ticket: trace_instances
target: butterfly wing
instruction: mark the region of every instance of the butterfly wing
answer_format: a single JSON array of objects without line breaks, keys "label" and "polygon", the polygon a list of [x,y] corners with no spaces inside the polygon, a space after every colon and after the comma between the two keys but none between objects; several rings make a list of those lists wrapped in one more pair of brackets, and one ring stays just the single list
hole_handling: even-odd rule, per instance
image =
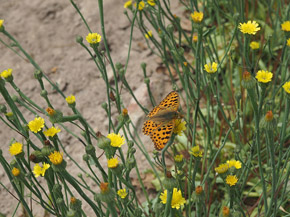
[{"label": "butterfly wing", "polygon": [[147,115],[149,118],[154,116],[155,115],[161,110],[168,109],[169,107],[171,111],[177,111],[179,106],[179,96],[177,92],[176,91],[172,91],[162,100],[158,106],[157,106]]},{"label": "butterfly wing", "polygon": [[160,124],[156,124],[156,123],[149,119],[149,120],[146,121],[143,125],[142,131],[144,135],[150,135],[154,130],[160,126]]},{"label": "butterfly wing", "polygon": [[172,133],[174,128],[175,120],[172,120],[167,123],[162,125],[162,126],[156,128],[150,135],[150,137],[154,144],[155,148],[155,149],[159,150],[163,149],[171,137]]}]

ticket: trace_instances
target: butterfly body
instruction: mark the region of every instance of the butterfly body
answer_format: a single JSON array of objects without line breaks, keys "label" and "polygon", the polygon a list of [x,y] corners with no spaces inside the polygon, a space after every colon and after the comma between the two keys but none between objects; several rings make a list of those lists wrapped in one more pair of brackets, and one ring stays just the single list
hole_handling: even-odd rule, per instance
[{"label": "butterfly body", "polygon": [[177,111],[179,106],[179,96],[176,91],[172,91],[162,100],[158,106],[156,106],[147,116],[150,118],[144,123],[142,131],[145,135],[149,135],[154,144],[155,148],[159,150],[163,149],[169,140],[172,134],[175,125],[175,121],[179,116]]}]

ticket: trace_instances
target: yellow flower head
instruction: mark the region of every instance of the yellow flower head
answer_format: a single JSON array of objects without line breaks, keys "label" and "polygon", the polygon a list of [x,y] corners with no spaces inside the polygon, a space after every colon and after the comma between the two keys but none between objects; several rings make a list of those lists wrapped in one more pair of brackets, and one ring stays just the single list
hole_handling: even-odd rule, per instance
[{"label": "yellow flower head", "polygon": [[128,8],[132,7],[132,1],[130,0],[126,2],[125,1],[124,7],[125,9]]},{"label": "yellow flower head", "polygon": [[229,166],[226,162],[225,164],[220,164],[217,168],[216,166],[215,170],[218,174],[222,174],[226,172],[227,172],[228,168],[229,170]]},{"label": "yellow flower head", "polygon": [[71,96],[66,97],[66,99],[65,99],[68,104],[72,104],[75,103],[75,96],[73,95],[69,95]]},{"label": "yellow flower head", "polygon": [[290,38],[288,39],[287,40],[287,46],[290,47]]},{"label": "yellow flower head", "polygon": [[40,131],[41,131],[44,126],[44,122],[45,123],[43,118],[39,117],[36,117],[36,118],[28,123],[28,126],[30,130],[31,131],[35,133],[39,132]]},{"label": "yellow flower head", "polygon": [[240,169],[241,167],[241,162],[240,161],[232,160],[228,160],[227,163],[229,166],[229,168],[234,167],[237,169]]},{"label": "yellow flower head", "polygon": [[6,78],[10,77],[12,75],[12,71],[14,71],[10,68],[6,69],[8,70],[4,70],[1,74],[1,77]]},{"label": "yellow flower head", "polygon": [[20,173],[20,170],[18,168],[14,167],[13,167],[12,171],[11,171],[13,175],[13,176],[17,177]]},{"label": "yellow flower head", "polygon": [[0,29],[2,27],[4,20],[0,20]]},{"label": "yellow flower head", "polygon": [[204,67],[205,71],[206,71],[211,74],[211,73],[215,73],[217,70],[217,66],[219,65],[215,62],[211,63],[209,63],[204,65]]},{"label": "yellow flower head", "polygon": [[42,176],[44,176],[47,169],[50,168],[50,164],[44,163],[43,162],[43,167],[41,167],[37,162],[34,167],[33,172],[35,175],[35,177],[37,177],[41,175]]},{"label": "yellow flower head", "polygon": [[253,40],[250,44],[251,49],[254,50],[259,49],[260,45],[259,42],[254,41]]},{"label": "yellow flower head", "polygon": [[[171,207],[177,209],[177,210],[181,208],[180,207],[184,205],[186,202],[185,198],[182,197],[182,195],[181,190],[177,191],[177,188],[174,188],[173,191],[172,199],[171,203]],[[161,203],[166,204],[167,198],[167,190],[163,190],[165,191],[160,195]]]},{"label": "yellow flower head", "polygon": [[257,32],[258,31],[260,30],[259,24],[255,21],[249,21],[246,23],[241,23],[239,24],[239,28],[242,33],[247,34],[255,35]]},{"label": "yellow flower head", "polygon": [[235,185],[237,183],[238,179],[236,175],[228,175],[226,178],[226,183],[231,186]]},{"label": "yellow flower head", "polygon": [[12,146],[9,147],[9,151],[12,156],[18,155],[18,154],[22,153],[23,149],[22,151],[23,145],[21,143],[17,142],[14,143],[10,145]]},{"label": "yellow flower head", "polygon": [[[144,1],[140,1],[138,5],[138,10],[142,11],[144,9],[145,5]],[[137,3],[135,3],[134,5],[136,8],[137,4]]]},{"label": "yellow flower head", "polygon": [[145,37],[148,39],[152,37],[153,35],[151,30],[146,33],[148,34],[145,34]]},{"label": "yellow flower head", "polygon": [[223,217],[228,217],[230,214],[230,209],[226,206],[224,206],[222,210]]},{"label": "yellow flower head", "polygon": [[191,154],[195,157],[202,157],[202,151],[200,151],[200,149],[198,145],[195,146],[191,148],[191,152],[188,152]]},{"label": "yellow flower head", "polygon": [[290,81],[286,82],[283,86],[284,90],[289,94],[290,94]]},{"label": "yellow flower head", "polygon": [[122,199],[126,198],[127,194],[128,194],[126,190],[127,189],[121,189],[117,191],[117,193]]},{"label": "yellow flower head", "polygon": [[176,119],[175,121],[175,125],[173,131],[173,133],[178,134],[180,137],[182,134],[182,132],[186,130],[186,123],[185,121],[181,121],[181,119]]},{"label": "yellow flower head", "polygon": [[118,166],[118,162],[119,163],[117,158],[112,158],[107,161],[108,167],[109,168],[116,168]]},{"label": "yellow flower head", "polygon": [[52,137],[56,135],[57,133],[61,131],[58,127],[54,128],[56,127],[52,127],[42,132],[44,133],[46,137]]},{"label": "yellow flower head", "polygon": [[119,134],[111,133],[112,134],[108,134],[107,137],[108,138],[111,140],[111,144],[110,144],[111,146],[119,148],[120,147],[125,143],[125,141],[124,137]]},{"label": "yellow flower head", "polygon": [[89,33],[86,37],[87,42],[91,44],[96,44],[100,42],[101,40],[101,35],[97,33]]},{"label": "yellow flower head", "polygon": [[195,23],[199,23],[202,22],[203,18],[203,12],[200,12],[194,11],[194,13],[191,13],[191,17],[192,19]]},{"label": "yellow flower head", "polygon": [[48,156],[50,160],[52,163],[52,164],[57,165],[61,164],[63,160],[63,153],[57,152],[59,151],[55,151]]},{"label": "yellow flower head", "polygon": [[198,41],[198,35],[196,34],[194,34],[192,38],[193,41],[196,42]]},{"label": "yellow flower head", "polygon": [[156,2],[155,4],[155,0],[147,0],[147,3],[151,6],[155,6]]},{"label": "yellow flower head", "polygon": [[183,158],[183,155],[181,154],[179,155],[175,155],[174,157],[174,161],[180,163],[178,162],[182,162]]},{"label": "yellow flower head", "polygon": [[272,72],[265,71],[263,70],[259,70],[256,74],[256,78],[258,81],[259,82],[263,83],[267,83],[271,81],[273,76]]},{"label": "yellow flower head", "polygon": [[281,24],[281,28],[284,32],[285,31],[289,32],[290,30],[290,21],[285,21],[285,22]]}]

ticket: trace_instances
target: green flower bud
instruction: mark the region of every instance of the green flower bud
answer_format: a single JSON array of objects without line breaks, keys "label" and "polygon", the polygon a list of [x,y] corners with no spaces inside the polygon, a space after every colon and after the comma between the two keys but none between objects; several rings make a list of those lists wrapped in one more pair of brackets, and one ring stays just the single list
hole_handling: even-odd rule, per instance
[{"label": "green flower bud", "polygon": [[4,104],[0,104],[0,112],[3,113],[7,113],[7,108]]},{"label": "green flower bud", "polygon": [[129,150],[131,154],[134,154],[136,151],[136,149],[134,148],[132,148]]},{"label": "green flower bud", "polygon": [[166,176],[163,181],[162,183],[163,183],[164,188],[169,189],[167,190],[171,190],[178,185],[177,180],[172,176],[170,172],[168,172],[167,171]]},{"label": "green flower bud", "polygon": [[47,111],[49,115],[49,119],[53,124],[56,123],[62,122],[63,118],[63,113],[61,111],[52,109],[50,107],[49,112],[47,108],[46,111]]},{"label": "green flower bud", "polygon": [[35,78],[39,80],[42,78],[43,74],[40,70],[35,70],[34,75]]},{"label": "green flower bud", "polygon": [[81,44],[83,41],[83,37],[81,36],[76,36],[76,42]]},{"label": "green flower bud", "polygon": [[155,205],[153,209],[156,215],[156,216],[160,216],[162,212],[163,210],[164,212],[164,208],[163,204],[159,203],[155,203]]},{"label": "green flower bud", "polygon": [[101,105],[101,106],[106,112],[108,110],[108,106],[106,102],[103,102]]},{"label": "green flower bud", "polygon": [[70,207],[72,210],[76,210],[77,211],[81,210],[82,202],[74,197],[71,197],[70,203]]},{"label": "green flower bud", "polygon": [[133,147],[134,146],[134,142],[131,140],[130,139],[127,143],[127,144],[129,148],[129,149]]},{"label": "green flower bud", "polygon": [[118,71],[123,68],[123,65],[119,62],[118,61],[115,65],[115,67],[117,70]]},{"label": "green flower bud", "polygon": [[126,161],[126,168],[129,172],[131,170],[136,166],[136,162],[134,158],[128,158]]},{"label": "green flower bud", "polygon": [[181,46],[180,48],[179,46],[178,51],[179,56],[183,56],[184,54],[184,50]]},{"label": "green flower bud", "polygon": [[86,153],[92,156],[96,155],[95,154],[95,147],[92,145],[90,144],[85,147]]},{"label": "green flower bud", "polygon": [[76,211],[70,209],[67,213],[66,216],[67,217],[78,217],[79,216]]},{"label": "green flower bud", "polygon": [[250,89],[255,87],[256,83],[256,82],[255,78],[252,77],[250,73],[251,72],[245,71],[243,74],[243,79],[241,83],[244,88],[246,89]]},{"label": "green flower bud", "polygon": [[46,98],[48,94],[46,90],[42,90],[40,94],[42,97]]},{"label": "green flower bud", "polygon": [[88,163],[88,162],[90,158],[88,154],[84,154],[83,156],[83,160]]},{"label": "green flower bud", "polygon": [[143,70],[147,70],[146,69],[147,64],[143,62],[141,63],[141,67]]},{"label": "green flower bud", "polygon": [[54,151],[54,148],[49,146],[44,146],[41,150],[42,155],[45,156],[51,155],[49,154]]},{"label": "green flower bud", "polygon": [[110,139],[102,135],[101,135],[98,140],[97,146],[101,149],[103,149],[103,150],[110,147],[111,141]]},{"label": "green flower bud", "polygon": [[11,95],[13,96],[11,97],[14,102],[17,102],[19,98],[17,98],[19,97],[15,95]]},{"label": "green flower bud", "polygon": [[37,150],[38,151],[33,151],[29,157],[29,159],[30,161],[35,163],[39,163],[45,160],[45,158],[42,152]]},{"label": "green flower bud", "polygon": [[51,166],[54,171],[56,172],[60,172],[60,173],[64,171],[65,171],[65,169],[67,164],[65,160],[62,160],[61,164],[56,165],[52,164]]},{"label": "green flower bud", "polygon": [[116,195],[115,191],[113,189],[109,188],[108,183],[101,183],[100,185],[101,193],[96,194],[95,196],[95,200],[97,201],[99,200],[106,203],[113,203],[115,199]]},{"label": "green flower bud", "polygon": [[134,210],[134,216],[139,217],[141,217],[143,213],[142,209],[138,207]]},{"label": "green flower bud", "polygon": [[150,79],[148,77],[144,79],[144,83],[148,85],[149,83],[150,85]]},{"label": "green flower bud", "polygon": [[14,167],[19,168],[19,166],[16,160],[17,159],[13,159],[10,163],[11,168],[12,168]]},{"label": "green flower bud", "polygon": [[262,118],[260,123],[260,127],[266,129],[268,131],[274,131],[276,128],[277,124],[276,119],[275,119],[271,110],[269,110],[263,118]]},{"label": "green flower bud", "polygon": [[171,24],[169,24],[166,28],[167,31],[171,34],[172,34],[174,30],[174,26]]},{"label": "green flower bud", "polygon": [[62,190],[62,186],[60,184],[56,184],[54,185],[52,190],[56,197],[57,198],[63,198]]}]

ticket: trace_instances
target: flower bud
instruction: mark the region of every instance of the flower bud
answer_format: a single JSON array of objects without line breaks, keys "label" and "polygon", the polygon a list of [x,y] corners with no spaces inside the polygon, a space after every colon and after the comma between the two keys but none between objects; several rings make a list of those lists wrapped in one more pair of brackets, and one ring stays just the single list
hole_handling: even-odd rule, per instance
[{"label": "flower bud", "polygon": [[42,97],[46,98],[48,94],[46,90],[42,90],[40,94]]},{"label": "flower bud", "polygon": [[101,105],[101,106],[106,112],[108,110],[108,106],[106,102],[103,102]]},{"label": "flower bud", "polygon": [[81,36],[76,36],[76,42],[80,44],[83,42],[83,37]]},{"label": "flower bud", "polygon": [[103,149],[103,150],[110,147],[111,141],[110,139],[102,135],[101,135],[98,140],[97,146],[101,149]]},{"label": "flower bud", "polygon": [[37,151],[34,151],[30,154],[29,159],[30,161],[34,163],[38,163],[42,162],[45,158],[41,151],[35,150]]},{"label": "flower bud", "polygon": [[5,114],[6,112],[7,114],[7,107],[3,104],[1,104],[0,107],[0,112]]},{"label": "flower bud", "polygon": [[35,70],[34,75],[35,78],[39,80],[40,79],[42,78],[43,74],[40,70]]},{"label": "flower bud", "polygon": [[176,179],[172,176],[171,172],[167,171],[166,173],[166,177],[164,178],[163,182],[162,182],[165,189],[171,190],[175,187],[176,187],[178,183],[177,183]]},{"label": "flower bud", "polygon": [[82,203],[81,200],[74,198],[76,197],[71,197],[70,204],[70,208],[73,210],[77,210],[75,211],[81,210]]},{"label": "flower bud", "polygon": [[95,147],[92,145],[90,144],[85,147],[86,153],[92,156],[95,155]]},{"label": "flower bud", "polygon": [[95,199],[96,201],[99,200],[103,202],[110,203],[114,202],[116,195],[115,191],[108,186],[108,183],[101,183],[100,186],[101,192],[98,194],[96,194]]},{"label": "flower bud", "polygon": [[90,158],[88,154],[84,154],[83,156],[83,160],[88,163],[88,162]]},{"label": "flower bud", "polygon": [[244,88],[246,89],[250,89],[255,87],[256,81],[254,77],[252,76],[251,76],[250,72],[246,71],[243,74],[243,78],[241,83]]}]

